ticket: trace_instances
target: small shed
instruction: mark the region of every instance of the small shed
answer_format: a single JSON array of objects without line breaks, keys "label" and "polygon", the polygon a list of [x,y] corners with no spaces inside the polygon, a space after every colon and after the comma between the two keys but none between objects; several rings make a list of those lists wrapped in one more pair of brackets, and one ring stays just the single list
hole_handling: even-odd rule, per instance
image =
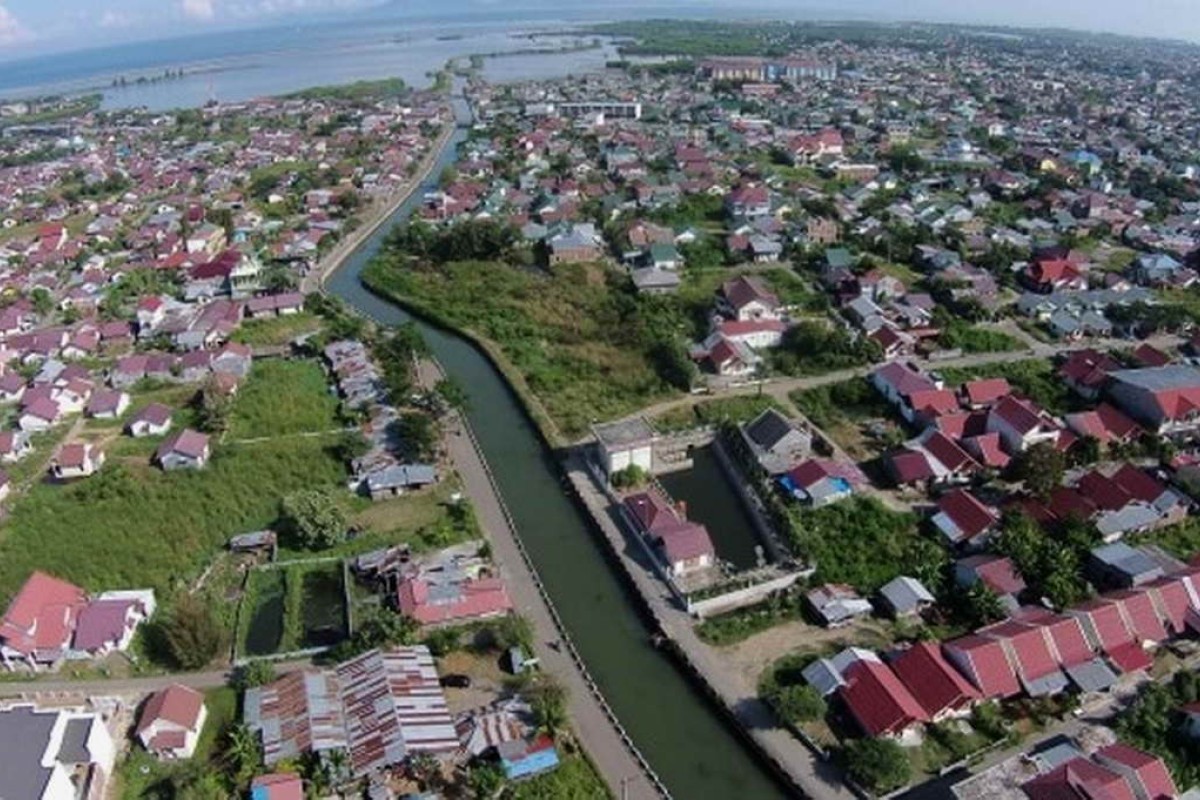
[{"label": "small shed", "polygon": [[609,477],[632,466],[636,466],[647,472],[652,472],[654,447],[657,437],[652,427],[644,418],[639,417],[633,419],[593,426],[592,430],[597,440],[601,465]]}]

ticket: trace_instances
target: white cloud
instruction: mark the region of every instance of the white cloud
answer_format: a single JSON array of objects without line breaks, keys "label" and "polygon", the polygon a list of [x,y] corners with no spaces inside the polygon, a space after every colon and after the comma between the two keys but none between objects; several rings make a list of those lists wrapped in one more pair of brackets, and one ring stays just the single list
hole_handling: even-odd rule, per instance
[{"label": "white cloud", "polygon": [[189,18],[204,21],[210,21],[214,19],[216,15],[215,11],[214,0],[182,0],[182,10],[184,15]]},{"label": "white cloud", "polygon": [[10,45],[27,41],[32,38],[31,32],[20,23],[17,19],[4,5],[0,3],[0,46]]},{"label": "white cloud", "polygon": [[131,27],[134,23],[134,19],[129,15],[113,9],[107,9],[101,15],[99,19],[99,23],[102,28],[111,29],[121,29]]}]

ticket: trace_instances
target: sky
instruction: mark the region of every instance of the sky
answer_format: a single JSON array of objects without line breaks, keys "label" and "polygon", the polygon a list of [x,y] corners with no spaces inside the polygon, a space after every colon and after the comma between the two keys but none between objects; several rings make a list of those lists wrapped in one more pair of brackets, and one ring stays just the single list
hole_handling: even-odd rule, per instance
[{"label": "sky", "polygon": [[[131,41],[308,19],[331,15],[348,16],[374,7],[428,13],[430,9],[463,12],[532,7],[552,9],[608,7],[607,3],[585,0],[448,0],[434,3],[419,0],[0,0],[0,59]],[[654,6],[731,11],[770,8],[785,16],[919,20],[1046,27],[1064,27],[1186,39],[1200,42],[1200,0],[652,0]],[[623,0],[622,5],[635,6],[638,0]]]}]

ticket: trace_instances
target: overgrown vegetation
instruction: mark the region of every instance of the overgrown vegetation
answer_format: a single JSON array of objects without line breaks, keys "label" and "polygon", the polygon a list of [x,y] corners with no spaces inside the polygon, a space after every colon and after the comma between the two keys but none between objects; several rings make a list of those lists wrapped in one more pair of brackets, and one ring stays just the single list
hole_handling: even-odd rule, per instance
[{"label": "overgrown vegetation", "polygon": [[228,445],[216,451],[206,470],[165,472],[111,465],[84,482],[66,486],[36,485],[14,506],[0,541],[0,596],[10,597],[33,569],[42,569],[94,591],[119,587],[149,587],[168,597],[192,578],[231,535],[267,527],[277,519],[279,497],[303,488],[339,486],[345,475],[342,465],[319,440],[299,438],[248,445]]},{"label": "overgrown vegetation", "polygon": [[747,395],[700,401],[692,405],[673,410],[654,419],[652,424],[659,432],[672,432],[686,430],[699,426],[719,425],[725,422],[741,423],[752,420],[766,410],[771,409],[783,412],[783,407],[770,395]]},{"label": "overgrown vegetation", "polygon": [[330,391],[325,375],[316,361],[306,360],[261,359],[256,362],[251,376],[239,390],[230,415],[229,434],[230,438],[252,438],[323,432],[341,427],[337,421],[338,400]]},{"label": "overgrown vegetation", "polygon": [[788,532],[794,549],[817,568],[815,582],[847,583],[863,592],[872,592],[902,573],[918,578],[928,586],[937,586],[947,556],[942,547],[917,533],[917,520],[913,514],[890,511],[874,498],[857,496],[843,502],[813,510],[789,508],[790,528]]},{"label": "overgrown vegetation", "polygon": [[775,593],[765,602],[708,618],[699,623],[695,629],[698,636],[710,644],[721,646],[734,644],[784,622],[802,618],[803,598],[800,593]]},{"label": "overgrown vegetation", "polygon": [[1017,392],[1031,399],[1051,413],[1059,414],[1075,410],[1079,403],[1065,383],[1055,375],[1055,366],[1048,359],[1031,359],[1014,362],[986,364],[974,367],[954,368],[939,368],[938,372],[948,385],[954,386],[970,380],[985,378],[1005,378]]},{"label": "overgrown vegetation", "polygon": [[893,409],[866,378],[855,378],[846,381],[795,392],[790,396],[796,407],[820,429],[830,429],[847,424],[856,424],[868,419],[888,417]]},{"label": "overgrown vegetation", "polygon": [[1116,727],[1120,740],[1161,757],[1169,768],[1179,789],[1200,784],[1200,741],[1189,736],[1183,727],[1182,707],[1200,702],[1200,673],[1184,670],[1177,673],[1170,684],[1148,683],[1128,708],[1118,716]]}]

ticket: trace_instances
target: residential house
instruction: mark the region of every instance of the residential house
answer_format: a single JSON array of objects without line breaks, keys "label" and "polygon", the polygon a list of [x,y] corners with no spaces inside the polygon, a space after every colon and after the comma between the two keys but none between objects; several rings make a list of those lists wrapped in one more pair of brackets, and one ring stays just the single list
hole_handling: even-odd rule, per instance
[{"label": "residential house", "polygon": [[1011,454],[1020,453],[1037,444],[1048,443],[1057,445],[1062,434],[1062,428],[1054,418],[1031,401],[1010,395],[1002,398],[990,409],[987,422],[987,431],[998,433],[1007,451]]},{"label": "residential house", "polygon": [[977,547],[983,544],[999,523],[999,514],[976,498],[973,494],[965,489],[956,489],[940,496],[936,502],[937,509],[932,518],[932,523],[951,545]]},{"label": "residential house", "polygon": [[118,590],[104,592],[91,599],[89,603],[81,609],[76,619],[71,648],[71,658],[103,658],[115,652],[126,652],[132,643],[137,628],[144,622],[152,617],[156,609],[156,598],[152,589]]},{"label": "residential house", "polygon": [[526,779],[553,770],[559,766],[559,756],[552,739],[544,734],[531,739],[517,739],[503,742],[496,746],[496,753],[506,777],[509,781]]},{"label": "residential house", "polygon": [[62,446],[53,461],[50,470],[52,475],[59,480],[68,480],[91,476],[102,467],[105,461],[105,454],[99,446],[91,443],[70,443]]},{"label": "residential house", "polygon": [[1121,365],[1109,355],[1092,349],[1070,351],[1056,373],[1068,387],[1085,399],[1096,400],[1108,382],[1110,373],[1121,370]]},{"label": "residential house", "polygon": [[10,603],[0,624],[0,657],[8,669],[24,668],[37,670],[57,667],[67,657],[77,616],[87,603],[86,594],[79,587],[37,571],[32,573]]},{"label": "residential house", "polygon": [[873,737],[887,737],[904,738],[916,725],[928,721],[929,717],[923,708],[891,669],[879,662],[864,660],[852,664],[844,674],[845,685],[838,689],[838,694],[851,716],[866,735]]},{"label": "residential house", "polygon": [[932,722],[939,722],[968,713],[981,697],[979,691],[955,668],[944,657],[938,644],[933,642],[919,642],[895,654],[889,662],[889,666],[924,711],[926,717]]},{"label": "residential house", "polygon": [[943,644],[943,652],[947,661],[956,667],[968,680],[984,699],[1002,699],[1019,695],[1022,690],[1018,678],[1000,641],[975,634],[971,634]]},{"label": "residential house", "polygon": [[825,459],[812,458],[803,461],[778,478],[780,484],[786,492],[801,502],[817,508],[851,497],[856,488],[867,484],[867,478],[856,465]]},{"label": "residential house", "polygon": [[208,435],[186,428],[170,436],[160,444],[155,453],[155,460],[165,472],[180,469],[201,469],[206,466],[211,455]]},{"label": "residential house", "polygon": [[134,734],[145,749],[162,760],[185,759],[191,758],[194,753],[208,713],[202,693],[177,683],[151,694],[139,713]]},{"label": "residential house", "polygon": [[780,320],[782,315],[779,298],[767,289],[756,276],[740,276],[722,284],[717,295],[717,310],[732,320],[743,321]]},{"label": "residential house", "polygon": [[810,432],[795,425],[775,409],[767,409],[752,421],[741,426],[741,434],[760,465],[769,475],[779,475],[786,472],[810,454],[812,445],[812,436]]},{"label": "residential house", "polygon": [[91,418],[107,420],[116,419],[125,413],[130,403],[130,396],[124,392],[113,390],[98,389],[91,395],[85,408],[85,414]]},{"label": "residential house", "polygon": [[5,742],[4,755],[0,762],[0,780],[5,796],[18,800],[74,800],[78,798],[94,799],[106,797],[109,778],[113,775],[118,751],[102,715],[94,711],[58,707],[42,709],[32,705],[21,704],[0,709],[0,741]]},{"label": "residential house", "polygon": [[967,588],[979,582],[998,596],[1003,604],[1011,611],[1015,611],[1019,606],[1017,596],[1026,589],[1026,583],[1009,557],[990,555],[977,555],[958,560],[954,566],[954,580],[959,585]]},{"label": "residential house", "polygon": [[1119,408],[1150,431],[1159,435],[1171,435],[1195,431],[1200,425],[1200,369],[1182,365],[1113,371],[1108,393]]},{"label": "residential house", "polygon": [[286,773],[271,773],[255,777],[251,782],[250,800],[304,800],[304,783],[300,776]]},{"label": "residential house", "polygon": [[0,463],[14,463],[20,460],[32,452],[32,445],[29,434],[20,430],[0,431]]},{"label": "residential house", "polygon": [[880,600],[886,611],[894,618],[916,617],[936,602],[934,597],[920,581],[906,576],[901,576],[890,581],[879,589]]},{"label": "residential house", "polygon": [[716,562],[716,553],[707,529],[703,525],[689,521],[680,513],[657,491],[637,493],[626,497],[622,504],[627,519],[634,528],[657,552],[671,577],[680,577],[712,567]]},{"label": "residential house", "polygon": [[126,425],[126,432],[134,438],[163,435],[170,429],[172,422],[172,408],[159,403],[152,403],[137,411]]},{"label": "residential house", "polygon": [[868,615],[873,611],[870,602],[862,598],[852,587],[841,584],[826,584],[809,591],[805,596],[807,603],[825,627],[832,628],[848,625],[856,618]]}]

